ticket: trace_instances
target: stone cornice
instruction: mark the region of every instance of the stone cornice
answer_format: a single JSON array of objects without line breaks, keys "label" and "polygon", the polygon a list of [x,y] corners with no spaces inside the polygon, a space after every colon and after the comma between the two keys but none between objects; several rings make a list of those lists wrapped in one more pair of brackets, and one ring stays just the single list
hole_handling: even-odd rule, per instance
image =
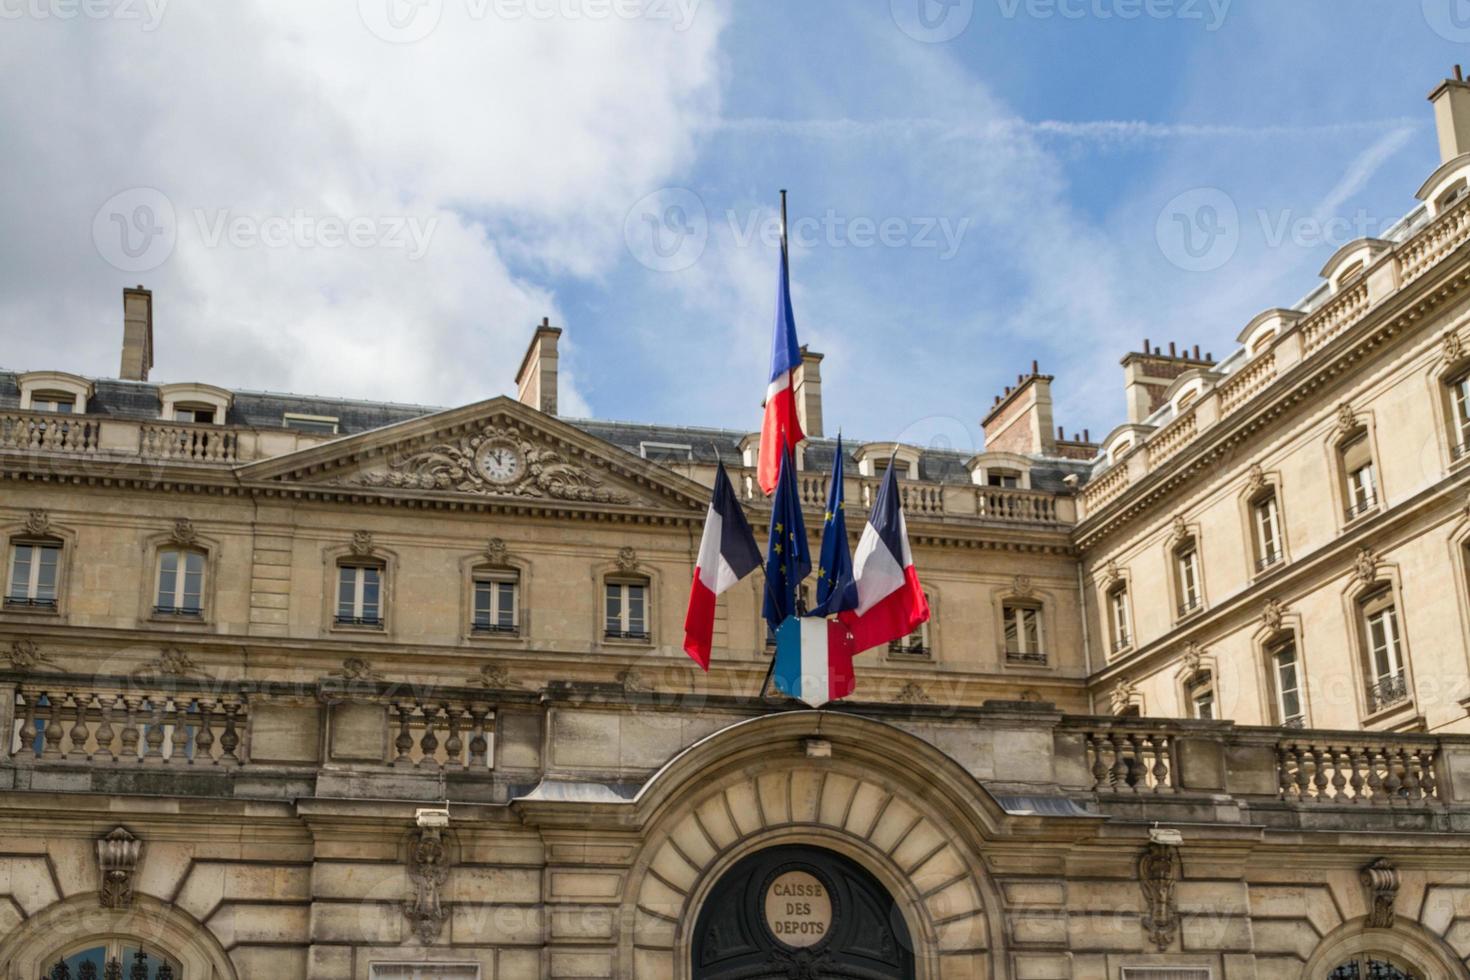
[{"label": "stone cornice", "polygon": [[1422,323],[1428,316],[1465,292],[1470,282],[1470,243],[1466,243],[1441,262],[1441,273],[1422,276],[1366,313],[1362,321],[1276,379],[1249,402],[1250,409],[1222,419],[1203,433],[1189,448],[1124,491],[1095,514],[1089,514],[1074,528],[1072,540],[1080,552],[1096,545],[1100,540],[1138,517],[1202,473],[1215,472],[1219,464],[1268,425],[1320,393],[1396,337]]}]

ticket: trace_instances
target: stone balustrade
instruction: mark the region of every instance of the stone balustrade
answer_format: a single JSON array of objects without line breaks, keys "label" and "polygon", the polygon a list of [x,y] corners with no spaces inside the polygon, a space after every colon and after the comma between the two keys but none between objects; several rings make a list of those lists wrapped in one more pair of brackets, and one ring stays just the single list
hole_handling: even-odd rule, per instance
[{"label": "stone balustrade", "polygon": [[[1071,496],[1022,489],[900,480],[898,484],[903,507],[910,519],[930,518],[935,519],[971,518],[994,522],[1061,527],[1075,522],[1075,501]],[[830,481],[827,476],[802,476],[798,482],[798,492],[804,511],[821,513],[825,510]],[[845,482],[845,497],[850,508],[871,509],[882,480],[869,477],[850,477]],[[752,470],[739,481],[746,502],[759,504],[767,500],[757,486]]]},{"label": "stone balustrade", "polygon": [[14,693],[15,709],[9,756],[16,765],[61,763],[76,765],[131,766],[232,766],[241,764],[242,735],[248,722],[247,703],[238,693],[213,696],[159,689],[89,690],[66,684],[21,685]]},{"label": "stone balustrade", "polygon": [[278,456],[327,441],[336,437],[287,429],[259,429],[246,426],[227,426],[25,411],[0,411],[0,451],[86,459],[230,465]]},{"label": "stone balustrade", "polygon": [[391,723],[398,729],[393,742],[395,755],[391,763],[394,767],[434,771],[444,770],[487,771],[493,768],[494,712],[487,704],[454,699],[397,700],[390,708]]},{"label": "stone balustrade", "polygon": [[1277,767],[1281,799],[1300,803],[1372,805],[1424,805],[1440,802],[1437,768],[1440,747],[1435,739],[1397,737],[1386,739],[1364,736],[1340,739],[1316,737],[1305,731],[1300,738],[1282,741],[1277,748]]}]

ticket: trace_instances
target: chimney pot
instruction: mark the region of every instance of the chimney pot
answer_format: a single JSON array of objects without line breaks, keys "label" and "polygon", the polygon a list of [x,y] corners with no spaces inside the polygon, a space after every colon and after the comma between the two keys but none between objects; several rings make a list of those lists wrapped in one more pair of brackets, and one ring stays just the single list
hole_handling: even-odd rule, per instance
[{"label": "chimney pot", "polygon": [[1090,429],[1084,429],[1083,434],[1083,441],[1090,441]]},{"label": "chimney pot", "polygon": [[1039,374],[1039,363],[1037,360],[1033,359],[1031,367],[1032,374],[1035,375]]},{"label": "chimney pot", "polygon": [[1150,351],[1150,340],[1145,337],[1143,341],[1143,345],[1142,349],[1145,354],[1148,354]]},{"label": "chimney pot", "polygon": [[1452,77],[1444,80],[1430,93],[1429,100],[1433,103],[1436,127],[1442,163],[1446,163],[1465,153],[1470,151],[1470,85],[1465,81],[1462,66],[1456,65]]},{"label": "chimney pot", "polygon": [[823,358],[822,354],[810,351],[806,346],[801,346],[801,358],[794,375],[794,392],[797,404],[798,416],[805,434],[809,437],[819,438],[823,436],[823,416],[821,394],[820,364]]},{"label": "chimney pot", "polygon": [[1169,344],[1169,355],[1171,358],[1176,357],[1176,347],[1175,342],[1170,341]]},{"label": "chimney pot", "polygon": [[119,377],[124,380],[137,381],[146,381],[154,363],[153,348],[153,316],[151,291],[140,285],[134,288],[123,289],[124,311],[124,332]]},{"label": "chimney pot", "polygon": [[1454,77],[1456,81],[1463,81],[1464,79],[1462,67],[1459,63],[1454,66]]},{"label": "chimney pot", "polygon": [[545,317],[535,331],[516,376],[519,401],[548,415],[556,415],[558,411],[558,341],[562,332],[560,328],[550,326],[549,317]]},{"label": "chimney pot", "polygon": [[1197,343],[1193,347],[1193,358],[1197,361],[1200,357],[1200,347]]}]

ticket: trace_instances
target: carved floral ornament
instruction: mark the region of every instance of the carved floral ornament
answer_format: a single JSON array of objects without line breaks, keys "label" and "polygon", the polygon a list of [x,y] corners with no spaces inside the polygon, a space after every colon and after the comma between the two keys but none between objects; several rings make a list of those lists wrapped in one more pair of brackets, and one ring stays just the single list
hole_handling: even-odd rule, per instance
[{"label": "carved floral ornament", "polygon": [[351,553],[355,556],[361,558],[371,557],[375,549],[375,545],[373,533],[367,530],[358,530],[353,533],[350,545]]},{"label": "carved floral ornament", "polygon": [[[1104,580],[1106,585],[1110,586],[1121,580],[1123,576],[1123,572],[1116,559],[1109,559],[1105,566],[1104,575]],[[1466,507],[1470,507],[1469,503]]]},{"label": "carved floral ornament", "polygon": [[1186,646],[1182,659],[1187,674],[1191,675],[1199,673],[1206,652],[1204,648],[1194,641],[1190,641]]},{"label": "carved floral ornament", "polygon": [[1459,334],[1452,330],[1443,337],[1443,361],[1451,364],[1462,359],[1465,353],[1464,344]]},{"label": "carved floral ornament", "polygon": [[50,656],[42,652],[38,645],[31,639],[21,639],[13,642],[2,654],[13,670],[31,670],[42,664],[59,670],[62,669]]},{"label": "carved floral ornament", "polygon": [[438,938],[449,913],[442,903],[442,891],[450,873],[450,858],[447,844],[440,827],[422,827],[416,833],[410,845],[408,872],[413,888],[412,894],[404,903],[403,910],[418,941],[425,946],[433,944]]},{"label": "carved floral ornament", "polygon": [[1251,465],[1248,473],[1247,484],[1247,489],[1249,493],[1254,494],[1265,488],[1267,484],[1265,473],[1261,465],[1257,463]]},{"label": "carved floral ornament", "polygon": [[1358,427],[1358,421],[1356,413],[1349,403],[1343,401],[1336,410],[1336,422],[1338,430],[1344,432],[1350,431]]},{"label": "carved floral ornament", "polygon": [[509,556],[509,550],[505,541],[498,537],[492,537],[487,543],[484,553],[486,559],[491,565],[502,566],[508,564]]},{"label": "carved floral ornament", "polygon": [[470,678],[471,683],[490,689],[507,690],[519,687],[518,683],[512,679],[508,670],[505,666],[488,664],[482,666],[477,674]]},{"label": "carved floral ornament", "polygon": [[1370,585],[1377,579],[1380,560],[1370,547],[1363,547],[1358,552],[1353,565],[1353,573],[1356,579],[1364,585]]},{"label": "carved floral ornament", "polygon": [[164,648],[161,652],[159,658],[144,665],[147,671],[166,676],[185,676],[191,674],[207,675],[206,671],[196,664],[188,654],[178,648]]},{"label": "carved floral ornament", "polygon": [[386,471],[361,474],[353,482],[366,486],[605,503],[632,503],[631,495],[604,487],[602,479],[580,463],[572,462],[561,452],[533,441],[518,429],[487,423],[473,434],[388,458]]},{"label": "carved floral ornament", "polygon": [[175,521],[170,533],[170,540],[175,544],[186,547],[194,545],[197,541],[197,531],[190,519],[180,518]]},{"label": "carved floral ornament", "polygon": [[1110,696],[1110,704],[1114,714],[1119,714],[1132,705],[1137,695],[1137,688],[1130,680],[1120,679],[1118,683],[1113,689]]},{"label": "carved floral ornament", "polygon": [[1286,610],[1280,600],[1274,598],[1267,601],[1262,616],[1264,626],[1272,631],[1281,630]]},{"label": "carved floral ornament", "polygon": [[1361,880],[1367,892],[1369,908],[1366,925],[1370,928],[1389,929],[1394,926],[1395,918],[1394,908],[1400,885],[1399,873],[1394,865],[1385,858],[1380,858],[1361,870]]},{"label": "carved floral ornament", "polygon": [[120,826],[96,841],[96,848],[100,881],[99,892],[99,904],[105,909],[126,909],[132,906],[134,878],[141,859],[143,842]]},{"label": "carved floral ornament", "polygon": [[1139,882],[1145,901],[1145,912],[1142,923],[1155,947],[1161,951],[1167,949],[1177,936],[1179,925],[1175,886],[1181,875],[1181,862],[1177,846],[1151,842],[1140,857],[1138,865]]},{"label": "carved floral ornament", "polygon": [[362,658],[351,657],[344,660],[340,669],[328,675],[348,681],[382,681],[385,675],[374,669],[368,661]]},{"label": "carved floral ornament", "polygon": [[640,563],[636,550],[630,546],[620,548],[615,559],[615,563],[618,569],[626,574],[636,571],[639,567]]},{"label": "carved floral ornament", "polygon": [[910,680],[897,694],[896,699],[898,703],[914,705],[930,704],[934,701],[921,684]]},{"label": "carved floral ornament", "polygon": [[1021,599],[1030,598],[1034,593],[1034,587],[1030,576],[1018,575],[1013,578],[1012,588],[1013,594]]},{"label": "carved floral ornament", "polygon": [[1184,517],[1181,515],[1176,515],[1172,522],[1171,539],[1175,544],[1183,541],[1189,537],[1189,529]]},{"label": "carved floral ornament", "polygon": [[49,513],[43,509],[34,509],[28,512],[25,524],[25,529],[28,534],[39,536],[48,535],[51,525]]}]

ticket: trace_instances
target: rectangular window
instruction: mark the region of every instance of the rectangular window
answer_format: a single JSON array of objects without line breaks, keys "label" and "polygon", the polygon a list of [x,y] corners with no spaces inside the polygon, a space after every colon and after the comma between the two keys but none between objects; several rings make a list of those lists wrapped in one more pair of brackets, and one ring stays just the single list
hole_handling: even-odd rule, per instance
[{"label": "rectangular window", "polygon": [[1003,608],[1003,622],[1006,659],[1013,662],[1045,663],[1046,659],[1042,646],[1041,608],[1032,605],[1006,604]]},{"label": "rectangular window", "polygon": [[1216,717],[1215,712],[1215,695],[1212,676],[1206,673],[1201,675],[1197,675],[1188,685],[1188,693],[1193,717],[1202,720],[1212,720]]},{"label": "rectangular window", "polygon": [[1364,623],[1371,680],[1369,685],[1368,698],[1370,713],[1383,710],[1407,700],[1408,694],[1405,679],[1401,637],[1396,608],[1388,591],[1366,601],[1363,607]]},{"label": "rectangular window", "polygon": [[[918,626],[913,632],[902,638],[890,642],[888,648],[890,654],[914,657],[927,657],[931,655],[929,627],[929,622],[927,621]],[[925,593],[926,605],[929,601],[929,594]]]},{"label": "rectangular window", "polygon": [[1286,727],[1300,727],[1304,724],[1296,648],[1293,640],[1287,640],[1274,648],[1270,655],[1275,676],[1278,711],[1281,724]]},{"label": "rectangular window", "polygon": [[1347,502],[1346,516],[1351,519],[1375,509],[1377,504],[1376,476],[1366,434],[1347,444],[1342,451],[1343,466],[1346,477]]},{"label": "rectangular window", "polygon": [[69,414],[75,413],[75,396],[45,393],[33,397],[31,401],[31,409],[35,411]]},{"label": "rectangular window", "polygon": [[987,472],[987,485],[1000,488],[1019,488],[1019,478],[1016,474],[1000,471]]},{"label": "rectangular window", "polygon": [[175,421],[190,423],[213,424],[215,419],[215,412],[214,408],[190,407],[175,407]]},{"label": "rectangular window", "polygon": [[494,573],[476,577],[474,584],[474,605],[472,625],[472,632],[480,634],[514,634],[518,632],[518,577],[513,573]]},{"label": "rectangular window", "polygon": [[1461,376],[1450,385],[1454,431],[1453,436],[1453,453],[1456,460],[1470,452],[1470,373]]},{"label": "rectangular window", "polygon": [[382,627],[381,595],[383,568],[378,565],[340,565],[339,569],[338,598],[336,621],[338,625]]},{"label": "rectangular window", "polygon": [[608,582],[605,586],[605,636],[610,639],[648,640],[649,636],[647,624],[647,584],[631,582]]},{"label": "rectangular window", "polygon": [[1187,615],[1199,609],[1202,603],[1200,587],[1199,558],[1197,548],[1191,546],[1176,553],[1179,595],[1179,612],[1181,616]]},{"label": "rectangular window", "polygon": [[1113,648],[1115,652],[1126,649],[1132,645],[1130,613],[1128,603],[1128,594],[1126,586],[1120,586],[1112,591],[1109,596],[1113,634]]},{"label": "rectangular window", "polygon": [[284,413],[283,418],[283,427],[304,432],[324,434],[337,434],[339,421],[336,417],[316,416],[293,413]]},{"label": "rectangular window", "polygon": [[155,612],[159,614],[196,617],[202,614],[202,591],[205,557],[201,552],[175,549],[160,551],[157,596]]},{"label": "rectangular window", "polygon": [[1257,558],[1257,569],[1262,570],[1276,564],[1282,558],[1280,517],[1276,496],[1273,494],[1259,500],[1253,505]]},{"label": "rectangular window", "polygon": [[57,608],[57,590],[60,544],[41,542],[18,542],[12,546],[9,580],[4,602],[4,606],[50,610]]}]

